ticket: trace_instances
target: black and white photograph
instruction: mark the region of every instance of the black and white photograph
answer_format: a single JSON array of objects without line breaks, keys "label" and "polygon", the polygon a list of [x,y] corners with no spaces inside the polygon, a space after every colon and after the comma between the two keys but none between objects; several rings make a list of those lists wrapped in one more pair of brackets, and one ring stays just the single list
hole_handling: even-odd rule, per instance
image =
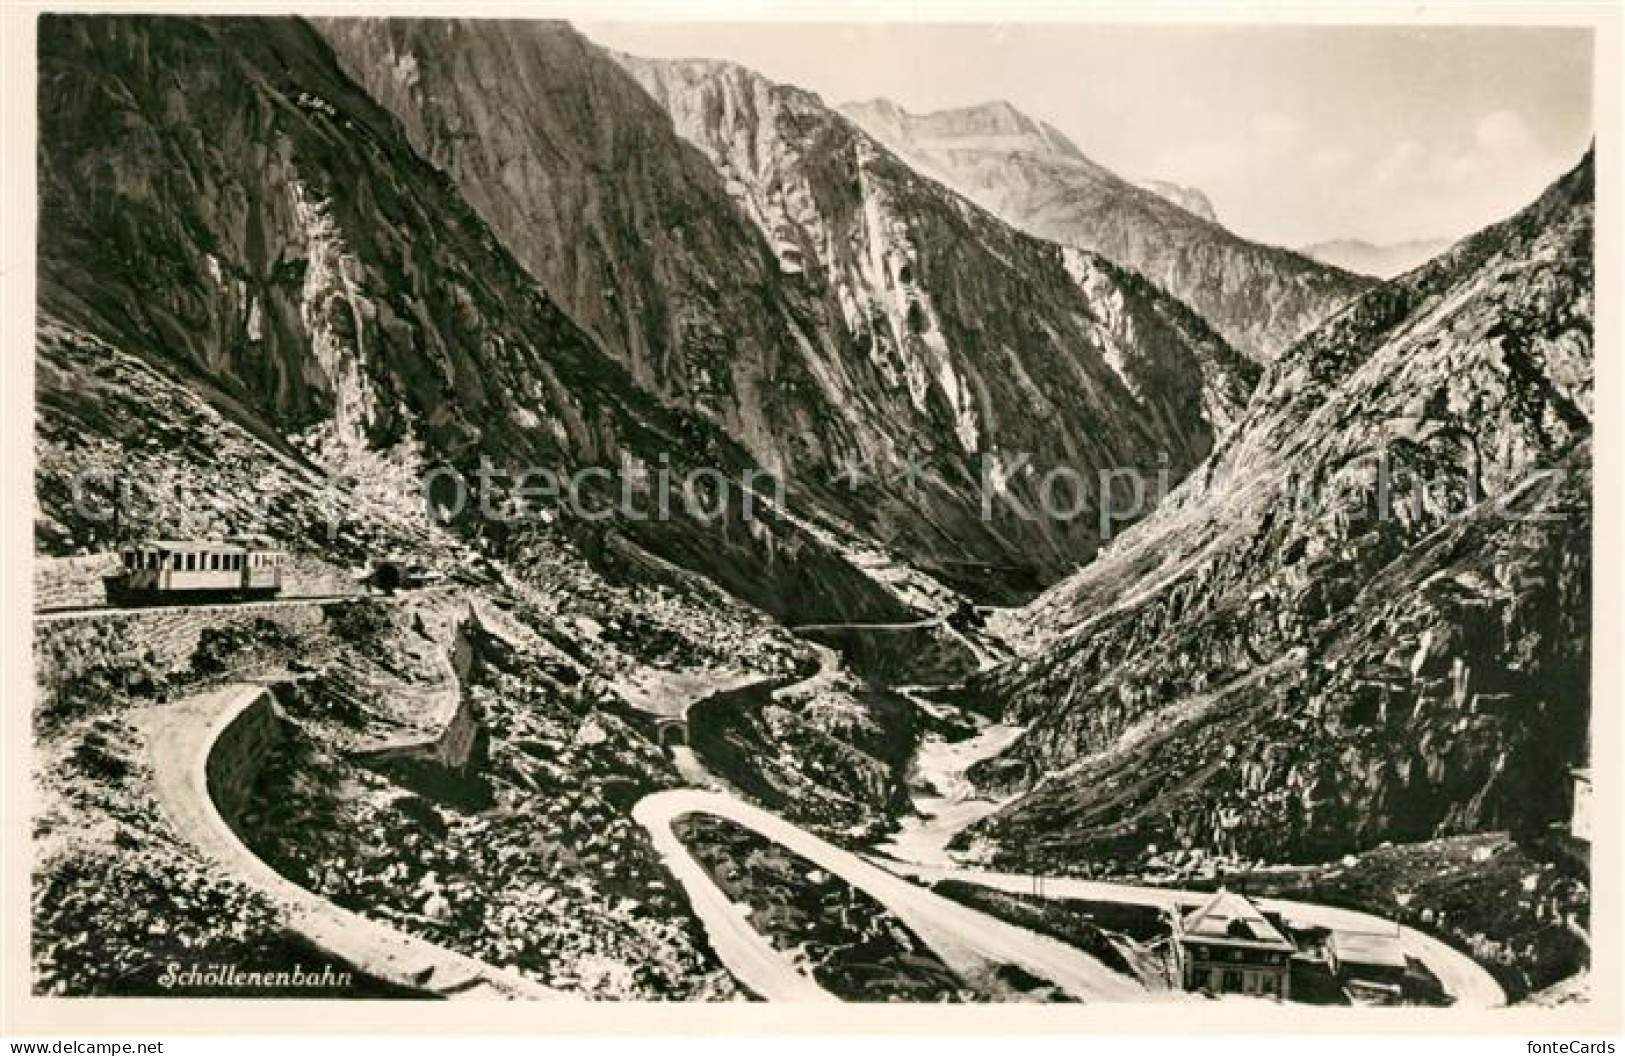
[{"label": "black and white photograph", "polygon": [[1535,21],[1385,8],[1350,21],[1163,9],[1156,19],[881,16],[704,19],[681,9],[486,12],[355,6],[268,11],[38,10],[27,16],[30,143],[5,204],[31,230],[32,312],[17,316],[16,479],[19,669],[5,739],[26,797],[6,809],[27,903],[15,985],[66,1029],[88,1009],[253,1006],[433,1023],[434,1009],[550,1029],[538,1002],[613,1029],[619,1008],[786,1006],[828,1031],[844,1017],[807,1006],[981,1005],[1031,1026],[1107,1013],[1142,1030],[1213,1015],[1265,1032],[1300,1023],[1420,1024],[1618,1021],[1618,892],[1617,867],[1617,719],[1594,671],[1609,660],[1594,581],[1595,348],[1617,334],[1618,286],[1599,288],[1598,203],[1618,207],[1612,9],[1561,6]]}]

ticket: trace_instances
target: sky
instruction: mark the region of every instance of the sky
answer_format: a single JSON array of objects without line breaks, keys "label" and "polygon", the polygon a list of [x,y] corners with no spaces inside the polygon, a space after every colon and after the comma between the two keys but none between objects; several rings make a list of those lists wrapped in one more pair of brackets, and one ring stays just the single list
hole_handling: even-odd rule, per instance
[{"label": "sky", "polygon": [[1233,26],[1030,24],[1020,25],[587,22],[577,27],[601,44],[638,55],[727,58],[817,93],[829,104],[885,97],[916,113],[1002,99],[1062,130],[1092,159],[1131,179],[1160,179],[1197,187],[1209,196],[1225,226],[1250,238],[1292,247],[1343,237],[1386,243],[1422,238],[1457,238],[1513,213],[1579,159],[1592,137],[1592,40],[1590,30],[1521,27]]}]

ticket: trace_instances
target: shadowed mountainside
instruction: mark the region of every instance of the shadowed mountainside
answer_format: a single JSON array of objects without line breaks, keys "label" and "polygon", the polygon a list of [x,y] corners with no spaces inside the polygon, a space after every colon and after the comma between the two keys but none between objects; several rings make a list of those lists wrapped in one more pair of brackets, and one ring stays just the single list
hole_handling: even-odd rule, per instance
[{"label": "shadowed mountainside", "polygon": [[[538,287],[440,172],[416,155],[397,121],[341,72],[321,36],[299,19],[43,18],[40,24],[40,187],[39,301],[42,312],[180,379],[276,449],[345,479],[381,477],[384,464],[405,469],[408,486],[436,467],[455,467],[472,483],[483,459],[510,470],[544,467],[561,478],[583,467],[653,471],[668,460],[676,478],[697,466],[743,475],[752,459],[711,421],[653,399]],[[765,514],[743,524],[737,503],[713,522],[677,506],[672,519],[599,515],[619,502],[614,486],[587,480],[579,503],[561,503],[562,515],[582,534],[665,555],[771,611],[803,618],[812,610],[897,616],[902,608],[874,583],[794,527]],[[493,538],[504,534],[468,497],[466,515]],[[647,487],[638,488],[635,504],[650,509]]]},{"label": "shadowed mountainside", "polygon": [[[607,54],[561,23],[327,19],[320,24],[347,69],[399,117],[416,148],[446,171],[529,271],[651,391],[722,426],[764,464],[782,472],[809,508],[848,524],[972,589],[998,596],[1051,580],[1091,554],[1099,538],[1093,513],[1064,521],[981,516],[983,469],[1016,451],[1032,455],[1035,465],[1067,464],[1092,486],[1100,467],[1167,465],[1175,479],[1204,455],[1250,391],[1255,370],[1185,308],[1104,260],[1025,237],[915,173],[809,94],[721,63],[663,63]],[[929,463],[929,480],[902,471],[910,458]],[[1018,480],[1011,487],[1031,505],[1034,485]]]},{"label": "shadowed mountainside", "polygon": [[883,99],[845,105],[842,111],[923,172],[943,182],[1019,228],[1066,245],[1089,249],[1150,279],[1193,307],[1238,350],[1264,363],[1371,284],[1370,280],[1283,249],[1250,242],[1226,230],[1213,218],[1192,214],[1160,190],[1132,184],[1090,159],[1057,130],[1001,102],[923,115],[914,115]]},{"label": "shadowed mountainside", "polygon": [[1055,857],[1084,846],[1124,853],[1182,841],[1283,857],[1326,855],[1381,842],[1539,823],[1559,815],[1567,798],[1562,769],[1584,761],[1588,712],[1592,389],[1592,162],[1589,156],[1522,214],[1473,236],[1424,268],[1371,292],[1273,364],[1240,425],[1168,501],[1085,570],[1037,599],[1024,613],[1036,637],[1027,657],[980,678],[980,691],[1005,702],[1009,721],[1032,723],[1023,740],[977,773],[984,784],[1030,791],[980,828],[1014,857]]}]

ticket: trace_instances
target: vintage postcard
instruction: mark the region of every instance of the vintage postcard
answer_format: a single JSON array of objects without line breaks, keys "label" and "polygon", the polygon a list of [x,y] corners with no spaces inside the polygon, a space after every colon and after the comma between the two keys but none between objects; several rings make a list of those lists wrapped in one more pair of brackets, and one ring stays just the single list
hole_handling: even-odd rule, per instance
[{"label": "vintage postcard", "polygon": [[1618,1030],[1618,673],[1604,587],[1619,580],[1605,407],[1618,365],[1618,19],[1612,6],[1243,8],[350,6],[32,9],[8,16],[7,282],[16,585],[8,634],[6,996],[13,1028],[28,1033],[251,1031],[916,1031],[1589,1032]]}]

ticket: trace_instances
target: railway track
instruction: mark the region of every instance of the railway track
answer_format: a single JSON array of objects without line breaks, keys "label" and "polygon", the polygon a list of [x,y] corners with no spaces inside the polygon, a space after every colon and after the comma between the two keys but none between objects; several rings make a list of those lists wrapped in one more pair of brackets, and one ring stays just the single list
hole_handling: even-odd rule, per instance
[{"label": "railway track", "polygon": [[315,604],[328,604],[364,598],[389,596],[357,592],[340,594],[312,595],[231,601],[217,601],[189,604],[161,604],[137,606],[110,605],[69,607],[35,610],[33,616],[34,623],[48,623],[69,620],[128,615],[140,615],[167,612],[192,612],[226,610],[251,610]]}]

